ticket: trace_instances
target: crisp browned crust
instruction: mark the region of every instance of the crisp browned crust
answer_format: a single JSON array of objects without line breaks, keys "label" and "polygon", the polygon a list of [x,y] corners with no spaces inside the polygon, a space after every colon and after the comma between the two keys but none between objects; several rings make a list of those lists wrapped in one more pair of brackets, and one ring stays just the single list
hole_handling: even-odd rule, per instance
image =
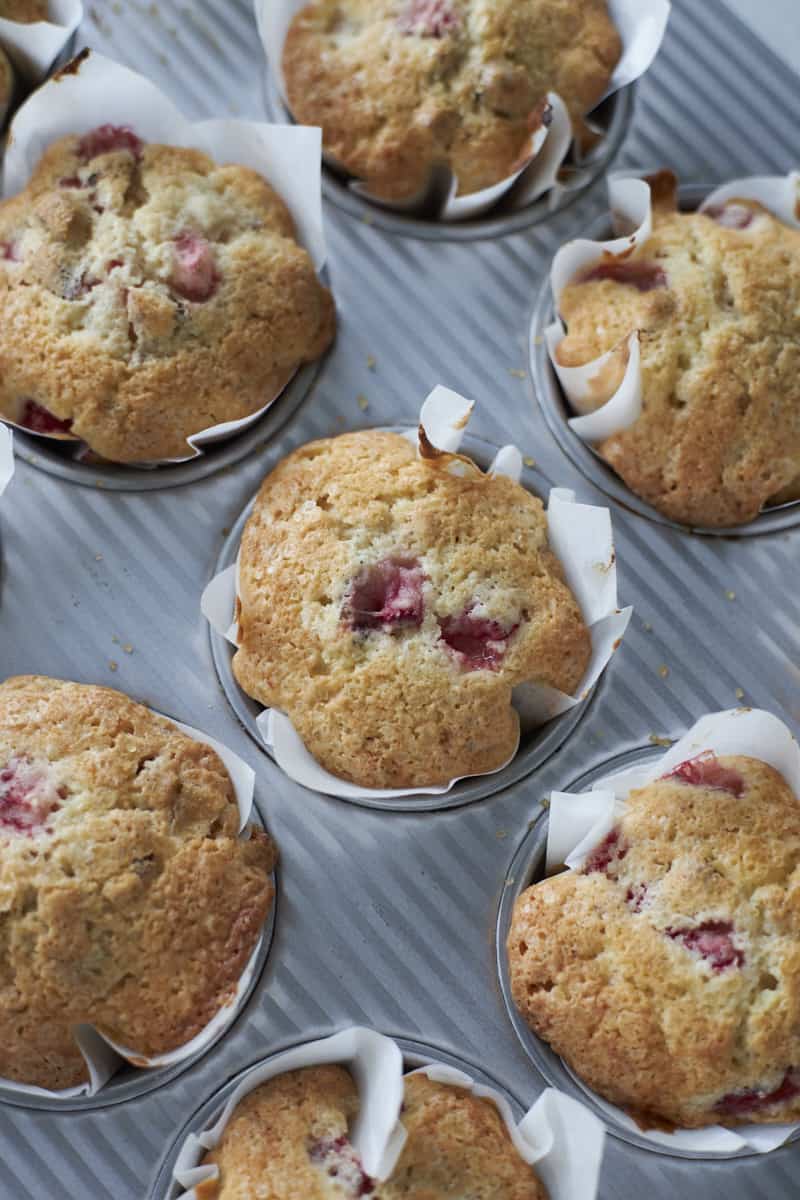
[{"label": "crisp browned crust", "polygon": [[379,1186],[375,1200],[485,1200],[547,1200],[547,1193],[532,1167],[521,1158],[495,1105],[460,1088],[434,1082],[423,1075],[411,1075],[405,1082],[402,1122],[409,1136],[390,1180]]},{"label": "crisp browned crust", "polygon": [[[800,497],[800,431],[798,385],[800,374],[800,234],[752,202],[737,202],[756,215],[748,228],[729,228],[707,215],[675,211],[674,177],[661,172],[651,240],[637,253],[637,261],[656,264],[666,274],[666,285],[645,292],[613,278],[574,282],[565,289],[559,306],[569,332],[558,348],[558,360],[567,367],[586,363],[622,342],[635,329],[640,331],[644,398],[642,414],[633,426],[603,441],[597,448],[633,491],[677,522],[709,526],[728,526],[752,520],[766,504]],[[596,396],[598,406],[610,397],[617,378]]]},{"label": "crisp browned crust", "polygon": [[153,461],[189,455],[186,437],[214,424],[250,416],[274,396],[302,363],[321,356],[333,338],[335,318],[330,293],[320,285],[307,252],[297,244],[287,207],[259,174],[241,166],[219,166],[199,151],[152,144],[92,153],[104,142],[67,137],[49,146],[23,193],[0,204],[0,413],[22,423],[31,400],[65,423],[101,457],[120,462]]},{"label": "crisp browned crust", "polygon": [[491,4],[476,0],[324,0],[305,6],[293,19],[284,47],[282,64],[290,106],[298,121],[322,126],[325,150],[362,181],[374,195],[398,200],[414,196],[425,184],[435,163],[449,163],[458,179],[460,193],[471,193],[508,177],[529,151],[531,131],[540,125],[547,91],[557,91],[566,103],[579,137],[587,132],[582,118],[601,100],[621,52],[620,38],[607,13],[606,0],[505,0]]},{"label": "crisp browned crust", "polygon": [[22,23],[31,23],[49,20],[49,6],[46,0],[0,0],[0,18]]},{"label": "crisp browned crust", "polygon": [[[328,1174],[326,1167],[339,1139],[346,1140],[350,1125],[358,1110],[358,1095],[350,1073],[337,1065],[311,1067],[287,1073],[258,1086],[238,1103],[217,1147],[204,1157],[203,1165],[217,1164],[219,1171],[218,1181],[204,1185],[203,1200],[284,1200],[349,1200],[359,1195],[337,1185],[336,1177]],[[330,1147],[330,1154],[315,1153],[315,1147]]]},{"label": "crisp browned crust", "polygon": [[55,1089],[83,1082],[87,1072],[70,1030],[86,1022],[145,1056],[175,1050],[194,1036],[229,999],[257,941],[273,897],[274,847],[267,835],[254,829],[248,841],[237,837],[239,817],[233,786],[218,755],[120,692],[30,675],[8,679],[0,687],[0,890],[3,918],[0,928],[0,1076]]},{"label": "crisp browned crust", "polygon": [[[684,1127],[798,1121],[800,1112],[800,803],[774,768],[749,757],[717,759],[722,771],[734,771],[744,782],[740,796],[718,788],[664,779],[632,792],[607,868],[562,873],[527,889],[517,902],[507,942],[514,999],[526,1021],[592,1088],[649,1124],[669,1123]],[[714,930],[704,953],[687,941],[700,926],[716,926],[719,958],[714,966]],[[783,1091],[784,1102],[766,1104],[763,1098]],[[747,1092],[763,1099],[750,1105]]]},{"label": "crisp browned crust", "polygon": [[14,86],[14,77],[12,68],[8,57],[4,51],[0,47],[0,119],[1,121],[11,99]]},{"label": "crisp browned crust", "polygon": [[[310,443],[291,454],[265,479],[243,536],[240,555],[239,649],[232,664],[241,687],[264,705],[285,710],[311,753],[328,771],[364,786],[395,788],[436,784],[499,767],[511,755],[518,735],[518,717],[510,702],[513,686],[532,680],[572,693],[583,676],[590,653],[590,636],[547,540],[546,520],[541,502],[509,479],[484,476],[472,463],[459,478],[448,471],[449,457],[420,460],[413,445],[398,434],[368,431]],[[420,622],[391,630],[355,628],[346,618],[348,590],[360,573],[394,557],[414,561],[423,578]],[[468,669],[443,641],[441,624],[471,608],[510,632],[497,669]]]}]

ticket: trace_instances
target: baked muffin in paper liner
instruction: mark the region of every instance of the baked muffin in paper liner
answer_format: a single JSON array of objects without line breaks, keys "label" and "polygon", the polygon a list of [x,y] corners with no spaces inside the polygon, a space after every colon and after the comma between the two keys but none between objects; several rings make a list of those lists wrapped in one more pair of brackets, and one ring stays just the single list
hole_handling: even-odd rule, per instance
[{"label": "baked muffin in paper liner", "polygon": [[512,995],[526,1023],[561,1056],[574,1079],[610,1121],[665,1149],[720,1155],[771,1151],[800,1128],[800,1048],[796,1018],[800,997],[796,864],[800,833],[800,749],[787,727],[769,712],[741,709],[705,716],[661,757],[593,783],[590,793],[551,793],[544,882],[534,883],[517,899],[507,942]]},{"label": "baked muffin in paper liner", "polygon": [[[356,1028],[283,1052],[246,1072],[211,1126],[189,1134],[180,1148],[173,1175],[181,1197],[206,1200],[225,1194],[226,1170],[234,1171],[240,1163],[249,1182],[268,1181],[278,1187],[287,1163],[276,1138],[259,1142],[247,1122],[250,1107],[259,1130],[259,1094],[269,1103],[271,1086],[287,1090],[294,1105],[288,1110],[294,1148],[292,1168],[319,1182],[319,1196],[372,1196],[394,1200],[408,1193],[409,1170],[415,1185],[427,1187],[426,1195],[456,1196],[461,1170],[468,1182],[471,1169],[492,1172],[485,1156],[502,1154],[501,1182],[512,1180],[517,1190],[504,1193],[532,1200],[594,1200],[605,1138],[601,1123],[579,1103],[548,1088],[519,1123],[505,1097],[454,1067],[433,1061],[406,1074],[401,1051],[393,1040],[368,1029]],[[303,1136],[304,1127],[313,1123],[314,1093],[326,1099],[327,1125]],[[244,1138],[238,1138],[237,1115],[244,1116]],[[287,1185],[297,1185],[298,1179],[289,1174]],[[287,1109],[284,1104],[281,1123],[285,1129]],[[476,1145],[463,1137],[468,1132]]]},{"label": "baked muffin in paper liner", "polygon": [[[255,773],[227,747],[193,728],[169,720],[113,690],[28,675],[0,684],[0,837],[4,844],[4,889],[8,914],[2,1013],[4,1057],[15,1078],[0,1078],[4,1092],[65,1098],[98,1093],[125,1061],[144,1070],[176,1064],[207,1048],[234,1019],[252,982],[266,921],[272,907],[275,848],[268,835],[250,823]],[[205,946],[197,919],[205,907],[209,922]]]},{"label": "baked muffin in paper liner", "polygon": [[[368,782],[343,769],[338,773],[316,760],[288,715],[273,706],[256,718],[259,730],[281,768],[294,780],[317,790],[355,800],[447,793],[459,778],[501,770],[517,752],[520,729],[528,732],[585,700],[620,642],[631,613],[618,609],[612,532],[608,510],[576,504],[572,493],[554,488],[545,518],[539,505],[532,516],[540,523],[545,557],[539,567],[555,619],[566,621],[565,647],[569,652],[562,663],[559,639],[542,659],[540,682],[532,682],[536,674],[502,677],[505,655],[512,654],[521,617],[501,620],[495,611],[481,607],[493,599],[480,593],[464,606],[471,574],[453,577],[461,590],[454,599],[465,608],[463,620],[437,614],[437,593],[420,563],[407,548],[387,545],[367,554],[341,603],[341,621],[361,640],[354,651],[376,652],[389,667],[397,654],[401,673],[412,662],[405,657],[418,635],[425,642],[419,650],[450,686],[458,682],[485,711],[480,726],[491,735],[493,761],[472,761],[471,768],[437,780],[432,771],[446,772],[457,754],[433,764],[424,756],[416,779],[408,778],[393,786],[373,775]],[[408,436],[418,443],[417,460],[435,464],[420,473],[428,479],[428,495],[438,496],[440,471],[465,479],[464,488],[504,475],[518,482],[523,459],[515,446],[502,448],[486,476],[471,461],[457,452],[473,406],[462,397],[442,387],[436,389],[422,407],[419,433]],[[238,594],[238,568],[235,564],[211,581],[203,595],[202,610],[214,628],[236,646],[241,642],[242,622],[250,619]],[[400,436],[372,431],[381,453],[388,450],[387,489],[399,486],[404,472],[419,475],[413,456]],[[513,545],[515,521],[527,530],[529,497],[514,516],[514,488],[504,487],[501,497],[508,519],[490,545],[509,551]],[[372,619],[361,610],[383,604],[389,592],[410,609],[398,614],[399,640],[395,639],[393,615]],[[446,530],[456,508],[446,500],[441,514],[422,515],[423,525],[415,534],[415,541],[425,533],[424,521],[432,521],[430,532]],[[570,695],[545,682],[547,669],[569,670],[575,688]],[[421,708],[415,713],[419,728],[413,743],[400,749],[413,766],[416,740],[434,735],[421,716]],[[271,553],[248,560],[257,579],[269,578]],[[364,434],[339,442],[348,453],[367,453],[373,442],[364,442]],[[330,549],[309,559],[308,571],[327,570],[332,562]],[[293,550],[275,546],[276,563],[285,560],[291,566]],[[365,724],[350,722],[347,736],[362,737]],[[330,443],[316,443],[299,453],[313,457]],[[339,609],[335,608],[331,636],[341,637]],[[331,719],[339,720],[337,695],[331,694]],[[290,509],[296,497],[293,483],[285,494]],[[458,552],[463,533],[455,532],[451,541]],[[439,662],[439,656],[449,647],[454,658]],[[450,584],[448,575],[439,581],[440,590]],[[498,710],[490,720],[486,715],[493,704]],[[538,615],[551,621],[549,607]],[[430,766],[431,779],[418,778]],[[389,639],[366,644],[374,632],[377,639]],[[392,737],[403,727],[398,719]],[[550,624],[545,624],[543,636],[549,636]],[[311,664],[311,676],[322,671]],[[523,537],[518,550],[522,554],[526,543]],[[479,633],[486,645],[477,648]],[[376,669],[371,658],[366,666]]]},{"label": "baked muffin in paper liner", "polygon": [[35,436],[75,441],[79,454],[88,450],[102,459],[145,466],[196,458],[204,446],[230,437],[259,419],[303,363],[320,357],[334,337],[335,317],[330,293],[317,279],[325,258],[320,186],[320,136],[317,130],[224,119],[190,123],[151,81],[97,54],[85,51],[29,99],[12,121],[10,147],[4,163],[0,229],[4,291],[0,362],[4,381],[3,418]]}]

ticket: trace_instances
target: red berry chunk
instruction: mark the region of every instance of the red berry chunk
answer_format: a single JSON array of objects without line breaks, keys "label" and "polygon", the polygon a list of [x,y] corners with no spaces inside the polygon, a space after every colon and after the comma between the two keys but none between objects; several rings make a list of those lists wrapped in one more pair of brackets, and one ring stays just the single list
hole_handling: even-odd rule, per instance
[{"label": "red berry chunk", "polygon": [[48,768],[35,763],[25,756],[12,756],[0,770],[0,833],[23,833],[31,837],[36,832],[47,831],[45,822],[51,813],[59,809],[63,794],[53,785]]},{"label": "red berry chunk", "polygon": [[615,874],[614,867],[626,857],[629,847],[619,829],[612,829],[600,843],[591,851],[584,864],[583,869],[583,874],[601,873],[613,878]]},{"label": "red berry chunk", "polygon": [[691,786],[699,786],[727,792],[738,798],[743,795],[746,785],[741,775],[733,769],[722,766],[714,753],[710,751],[706,751],[681,763],[662,778],[667,779],[676,779]]},{"label": "red berry chunk", "polygon": [[461,665],[469,670],[487,669],[496,671],[502,662],[509,640],[518,627],[519,622],[506,630],[499,622],[474,615],[474,604],[459,615],[440,619],[440,631],[442,639],[458,659]]},{"label": "red berry chunk", "polygon": [[72,423],[70,419],[64,421],[60,420],[42,406],[32,400],[27,400],[18,424],[34,432],[43,433],[69,433]]},{"label": "red berry chunk", "polygon": [[86,162],[98,155],[116,151],[127,151],[137,160],[141,158],[143,143],[130,127],[104,124],[91,131],[82,137],[78,145],[77,151],[79,158]]},{"label": "red berry chunk", "polygon": [[800,1094],[800,1069],[789,1069],[778,1087],[769,1092],[757,1089],[751,1089],[725,1095],[714,1106],[716,1111],[724,1115],[736,1116],[755,1112],[796,1099]]},{"label": "red berry chunk", "polygon": [[581,274],[577,281],[581,283],[608,280],[633,287],[640,292],[644,293],[661,288],[668,288],[668,279],[664,270],[655,263],[641,260],[634,260],[609,257],[601,261]]},{"label": "red berry chunk", "polygon": [[343,617],[355,631],[381,630],[391,632],[396,629],[421,626],[424,615],[424,600],[422,589],[425,577],[419,562],[412,558],[392,557],[362,569],[351,582],[344,602]]},{"label": "red berry chunk", "polygon": [[21,259],[15,244],[11,242],[0,242],[0,257],[7,261],[19,262]]},{"label": "red berry chunk", "polygon": [[60,187],[67,189],[80,189],[86,186],[77,175],[72,176],[59,179],[58,183]]},{"label": "red berry chunk", "polygon": [[753,223],[756,213],[745,205],[734,202],[729,202],[725,204],[710,207],[703,210],[704,214],[725,228],[740,230],[746,229]]},{"label": "red berry chunk", "polygon": [[459,13],[448,0],[412,0],[398,19],[398,25],[401,32],[418,36],[439,38],[458,31],[461,26],[461,18]]},{"label": "red berry chunk", "polygon": [[649,894],[649,889],[647,884],[643,883],[637,883],[626,890],[626,902],[634,913],[640,913],[647,902]]},{"label": "red berry chunk", "polygon": [[311,1162],[330,1177],[336,1179],[337,1183],[346,1196],[356,1198],[374,1195],[375,1182],[363,1170],[359,1156],[347,1137],[341,1136],[336,1138],[323,1138],[312,1143],[308,1151]]},{"label": "red berry chunk", "polygon": [[219,280],[216,270],[213,249],[206,239],[192,232],[184,232],[174,239],[175,252],[171,284],[173,290],[186,299],[195,302],[202,302],[208,300],[216,290]]},{"label": "red berry chunk", "polygon": [[669,938],[681,941],[687,949],[697,954],[710,963],[714,971],[722,971],[732,966],[741,967],[745,960],[744,953],[735,946],[732,939],[733,927],[732,923],[710,921],[693,928],[681,930],[667,929],[666,933]]}]

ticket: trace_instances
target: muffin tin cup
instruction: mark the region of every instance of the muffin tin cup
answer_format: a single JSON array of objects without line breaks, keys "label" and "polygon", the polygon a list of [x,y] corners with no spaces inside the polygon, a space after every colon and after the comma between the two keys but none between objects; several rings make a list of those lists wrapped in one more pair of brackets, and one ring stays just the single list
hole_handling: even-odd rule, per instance
[{"label": "muffin tin cup", "polygon": [[[352,190],[348,176],[327,164],[322,165],[322,188],[324,197],[350,216],[387,233],[426,240],[466,242],[492,239],[516,233],[552,220],[584,195],[607,171],[619,152],[628,134],[634,114],[636,86],[633,82],[605,100],[596,115],[604,130],[602,140],[589,156],[576,167],[581,176],[579,185],[562,187],[520,208],[515,208],[513,187],[486,215],[462,221],[446,221],[404,214],[384,207]],[[284,103],[271,73],[265,69],[261,74],[264,107],[268,120],[277,123],[294,124],[293,118]]]},{"label": "muffin tin cup", "polygon": [[[406,812],[434,811],[458,807],[485,799],[519,782],[549,759],[571,736],[605,686],[606,672],[605,668],[587,698],[557,717],[521,736],[519,749],[513,759],[503,768],[490,774],[461,779],[447,793],[398,796],[394,798],[370,797],[367,790],[356,798],[340,797],[343,802],[385,811]],[[232,662],[236,648],[223,636],[209,625],[211,655],[223,691],[236,716],[261,751],[275,760],[256,723],[264,708],[242,690],[233,673]],[[244,529],[255,502],[255,498],[249,502],[232,527],[222,546],[212,574],[217,576],[236,562]],[[482,439],[467,434],[460,448],[485,470],[499,448]],[[539,470],[523,466],[520,483],[534,495],[546,498],[552,484]]]},{"label": "muffin tin cup", "polygon": [[[556,318],[549,273],[539,293],[531,318],[529,340],[529,367],[535,395],[546,422],[560,448],[587,479],[623,508],[668,528],[685,533],[719,537],[743,537],[779,532],[800,524],[800,500],[765,509],[753,521],[736,526],[718,527],[690,526],[673,521],[633,492],[592,447],[570,428],[568,420],[575,415],[559,383],[548,354],[546,331]],[[682,211],[694,211],[712,191],[711,185],[690,185],[679,188],[679,200]],[[597,219],[577,236],[593,240],[603,240],[613,235],[609,213]]]},{"label": "muffin tin cup", "polygon": [[[278,888],[277,873],[274,868],[270,875],[273,891],[273,899],[259,938],[242,974],[233,1004],[233,1012],[196,1051],[175,1062],[154,1067],[139,1067],[132,1065],[137,1056],[134,1048],[129,1048],[124,1056],[119,1052],[119,1058],[129,1057],[131,1061],[122,1065],[93,1095],[62,1095],[44,1090],[25,1091],[9,1085],[9,1081],[0,1077],[0,1102],[26,1108],[62,1112],[81,1111],[112,1106],[145,1094],[168,1083],[198,1063],[225,1037],[232,1032],[236,1024],[247,1008],[251,996],[259,983],[272,943],[275,929]],[[222,757],[236,792],[242,830],[251,823],[261,830],[266,829],[255,792],[255,776],[250,767],[228,747],[201,732],[168,716],[184,734],[209,745]],[[93,1036],[104,1044],[103,1048],[114,1049],[92,1030]],[[204,1037],[202,1031],[195,1037]]]},{"label": "muffin tin cup", "polygon": [[[107,123],[130,127],[145,141],[199,148],[219,163],[234,160],[260,173],[283,198],[295,225],[298,243],[306,250],[320,280],[327,283],[325,243],[320,185],[320,134],[317,130],[276,128],[257,122],[230,118],[208,121],[190,121],[149,79],[94,51],[84,50],[28,99],[12,120],[2,179],[3,194],[16,195],[27,185],[44,149],[57,138],[94,129],[99,107]],[[116,490],[151,490],[197,480],[237,461],[278,430],[308,394],[325,358],[300,366],[277,394],[265,393],[262,406],[248,415],[187,434],[186,457],[133,465],[93,460],[91,450],[78,436],[34,433],[5,419],[18,433],[17,453],[33,465],[74,482]]]},{"label": "muffin tin cup", "polygon": [[[527,887],[546,878],[546,855],[548,831],[547,811],[541,813],[520,843],[509,866],[498,909],[496,928],[496,962],[500,988],[509,1018],[521,1045],[535,1071],[551,1085],[582,1101],[604,1122],[609,1133],[631,1146],[655,1155],[733,1166],[740,1159],[764,1159],[769,1157],[748,1148],[726,1153],[699,1151],[663,1145],[633,1131],[619,1121],[613,1106],[594,1093],[549,1045],[532,1031],[514,1003],[506,946],[516,902]],[[651,745],[627,751],[611,758],[592,768],[564,789],[571,793],[588,791],[595,784],[627,771],[648,766],[664,754]],[[789,1139],[789,1144],[797,1145],[800,1138],[800,1130]]]},{"label": "muffin tin cup", "polygon": [[[146,1200],[180,1200],[188,1194],[173,1176],[182,1147],[188,1136],[199,1133],[215,1124],[230,1097],[253,1069],[261,1065],[267,1066],[288,1051],[299,1050],[313,1043],[301,1042],[284,1046],[267,1057],[256,1060],[226,1083],[196,1111],[182,1127],[159,1165],[155,1179],[146,1196]],[[470,1077],[479,1090],[486,1089],[497,1094],[507,1108],[506,1119],[517,1123],[526,1115],[526,1106],[500,1082],[482,1068],[450,1051],[425,1043],[389,1034],[387,1038],[398,1047],[402,1056],[403,1075],[434,1065],[442,1066]],[[575,1180],[567,1164],[561,1163],[554,1167],[572,1197],[581,1196],[581,1200],[593,1200],[593,1194],[576,1188]],[[590,1150],[586,1145],[587,1156],[594,1155],[597,1159],[588,1170],[597,1169],[602,1151],[602,1139],[593,1127],[587,1136],[595,1141]]]}]

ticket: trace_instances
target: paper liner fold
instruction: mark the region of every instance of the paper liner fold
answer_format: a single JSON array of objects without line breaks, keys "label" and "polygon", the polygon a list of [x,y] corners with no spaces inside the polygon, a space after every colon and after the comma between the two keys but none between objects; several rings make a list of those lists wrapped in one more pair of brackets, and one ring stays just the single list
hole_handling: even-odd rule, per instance
[{"label": "paper liner fold", "polygon": [[[785,724],[774,715],[761,710],[736,709],[704,716],[662,756],[632,768],[595,781],[589,793],[551,793],[545,869],[550,873],[565,865],[567,869],[580,870],[591,852],[623,817],[629,792],[661,777],[683,762],[707,750],[719,756],[742,755],[760,759],[779,771],[800,800],[800,747]],[[746,1151],[766,1153],[779,1147],[800,1128],[800,1124],[744,1125],[729,1129],[720,1126],[672,1132],[643,1131],[625,1112],[592,1091],[566,1063],[568,1073],[609,1119],[645,1140],[668,1149],[728,1156]]]},{"label": "paper liner fold", "polygon": [[48,10],[49,20],[45,22],[23,23],[0,18],[0,45],[6,51],[14,66],[29,82],[38,83],[47,72],[76,31],[83,17],[83,7],[80,0],[49,0]]},{"label": "paper liner fold", "polygon": [[[573,491],[553,488],[547,508],[548,531],[551,547],[561,562],[591,636],[591,655],[587,669],[574,697],[547,686],[527,682],[513,689],[513,703],[519,714],[521,728],[526,733],[585,701],[620,643],[633,609],[617,609],[617,573],[610,514],[607,509],[576,503]],[[454,778],[445,785],[403,789],[369,789],[352,784],[325,770],[310,754],[288,716],[275,709],[265,709],[255,720],[259,733],[281,769],[296,782],[313,790],[350,800],[398,799],[406,796],[447,794],[462,777]],[[420,412],[421,435],[408,431],[409,439],[421,438],[421,453],[430,447],[456,456],[473,409],[473,402],[440,385],[426,399]],[[201,596],[201,611],[213,629],[233,645],[237,645],[238,627],[234,618],[237,598],[237,567],[234,563],[212,579]],[[503,474],[519,482],[523,458],[515,446],[501,447],[489,469],[489,474]],[[455,456],[446,468],[457,473],[477,469],[470,461]],[[517,753],[518,745],[506,763],[486,774],[495,774],[504,769]]]},{"label": "paper liner fold", "polygon": [[[307,249],[316,271],[322,271],[326,256],[321,197],[321,130],[224,118],[190,123],[154,82],[93,51],[85,51],[67,72],[59,73],[35,92],[13,117],[2,177],[2,197],[14,196],[26,186],[45,149],[56,139],[69,134],[83,134],[105,123],[131,126],[143,140],[202,150],[220,164],[234,163],[251,168],[264,177],[286,203],[296,228],[298,242]],[[288,384],[288,377],[258,411],[237,420],[222,422],[187,437],[187,455],[150,464],[135,464],[143,467],[185,462],[202,454],[204,447],[234,436],[259,420]],[[53,441],[54,437],[17,426],[21,432]],[[62,435],[54,440],[80,443],[78,439]]]},{"label": "paper liner fold", "polygon": [[[170,1066],[193,1056],[208,1046],[235,1018],[247,994],[257,966],[263,939],[262,933],[230,999],[222,1006],[203,1030],[188,1042],[172,1051],[161,1055],[145,1056],[135,1050],[115,1041],[88,1024],[75,1025],[74,1037],[86,1063],[90,1082],[59,1090],[52,1090],[0,1078],[1,1090],[17,1094],[62,1099],[96,1095],[120,1068],[127,1063],[143,1070]],[[224,744],[194,728],[169,718],[165,718],[190,738],[209,746],[218,754],[228,772],[235,792],[239,813],[239,836],[249,836],[247,826],[252,810],[255,780],[255,773],[249,765]],[[157,717],[165,715],[152,710]]]},{"label": "paper liner fold", "polygon": [[[529,149],[518,169],[494,185],[466,195],[459,195],[457,178],[446,165],[433,168],[427,187],[410,201],[394,202],[371,196],[363,182],[350,176],[344,167],[331,156],[323,153],[327,164],[348,179],[347,186],[356,194],[384,209],[449,222],[457,222],[482,216],[508,195],[515,209],[528,205],[550,192],[554,203],[562,186],[558,176],[572,143],[572,125],[565,103],[555,92],[547,95],[549,110],[532,135]],[[609,0],[609,11],[623,42],[622,56],[613,73],[604,99],[633,82],[649,68],[659,49],[665,33],[671,7],[669,0]],[[307,5],[308,0],[254,0],[255,15],[263,50],[287,114],[290,110],[282,66],[283,47],[292,18]],[[571,186],[582,186],[586,181],[578,168]]]},{"label": "paper liner fold", "polygon": [[[609,178],[608,189],[613,225],[633,231],[608,240],[577,239],[563,245],[554,258],[550,275],[556,319],[545,331],[545,340],[551,364],[570,406],[578,415],[567,420],[570,428],[588,444],[597,444],[633,425],[642,413],[643,394],[639,331],[635,329],[621,344],[586,364],[567,368],[559,362],[558,349],[567,332],[559,313],[560,300],[566,286],[582,272],[607,254],[634,259],[652,234],[652,200],[650,186],[646,180],[618,174]],[[800,229],[800,172],[793,172],[786,176],[753,177],[732,181],[711,192],[699,209],[704,211],[732,200],[757,200],[787,224]],[[598,407],[596,401],[615,359],[621,356],[626,364],[622,380],[612,395]]]},{"label": "paper liner fold", "polygon": [[[355,1027],[320,1041],[305,1044],[277,1055],[247,1072],[228,1099],[215,1123],[200,1132],[188,1134],[179,1151],[172,1177],[181,1189],[180,1200],[199,1200],[196,1188],[220,1175],[216,1165],[199,1165],[206,1152],[217,1146],[234,1110],[245,1096],[263,1083],[289,1071],[326,1064],[340,1064],[350,1070],[359,1092],[360,1107],[349,1136],[367,1175],[382,1182],[391,1176],[407,1138],[402,1122],[404,1064],[400,1050],[393,1040],[366,1028]],[[548,1189],[551,1200],[595,1200],[605,1133],[602,1123],[580,1103],[548,1088],[518,1124],[507,1099],[494,1089],[475,1082],[471,1076],[451,1066],[433,1061],[408,1074],[424,1073],[435,1082],[467,1090],[496,1104],[519,1156],[534,1167]]]},{"label": "paper liner fold", "polygon": [[11,430],[0,423],[0,497],[4,493],[14,474],[13,434]]}]

